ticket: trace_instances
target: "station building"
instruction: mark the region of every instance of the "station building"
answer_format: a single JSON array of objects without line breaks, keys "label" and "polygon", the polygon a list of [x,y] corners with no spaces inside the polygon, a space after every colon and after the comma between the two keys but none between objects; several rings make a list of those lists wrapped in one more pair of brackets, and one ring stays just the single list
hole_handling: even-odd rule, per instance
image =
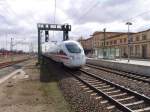
[{"label": "station building", "polygon": [[[118,58],[127,58],[128,56],[128,35],[127,33],[119,32],[105,32],[105,39],[104,36],[104,32],[94,32],[92,36],[90,38],[86,39],[81,39],[79,40],[83,47],[87,55],[100,58],[107,58],[111,59]],[[130,33],[130,42],[129,46],[130,56],[132,58],[141,58],[145,59],[150,58],[150,29],[147,30],[135,33]]]}]

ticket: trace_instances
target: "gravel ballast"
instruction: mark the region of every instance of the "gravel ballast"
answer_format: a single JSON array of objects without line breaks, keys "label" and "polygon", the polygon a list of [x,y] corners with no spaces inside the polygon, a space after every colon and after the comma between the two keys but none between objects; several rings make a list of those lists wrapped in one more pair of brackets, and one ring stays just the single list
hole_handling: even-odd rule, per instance
[{"label": "gravel ballast", "polygon": [[146,83],[145,83],[141,81],[132,80],[126,77],[120,76],[113,73],[105,72],[107,71],[99,70],[94,68],[88,67],[84,67],[87,69],[83,69],[89,72],[93,73],[107,80],[109,80],[113,82],[126,87],[132,90],[136,91],[141,94],[143,94],[149,97],[150,97],[150,84]]},{"label": "gravel ballast", "polygon": [[68,77],[70,78],[66,78],[60,81],[59,85],[61,89],[63,92],[65,99],[71,104],[72,108],[75,112],[107,112],[109,111],[105,109],[105,107],[98,102],[95,102],[95,99],[90,96],[90,94],[88,94],[79,86],[74,78]]}]

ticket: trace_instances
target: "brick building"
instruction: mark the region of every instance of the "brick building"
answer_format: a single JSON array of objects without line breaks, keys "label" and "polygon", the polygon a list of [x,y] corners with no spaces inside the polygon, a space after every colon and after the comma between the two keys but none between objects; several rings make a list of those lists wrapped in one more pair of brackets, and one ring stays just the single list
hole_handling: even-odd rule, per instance
[{"label": "brick building", "polygon": [[[89,38],[84,40],[83,39],[80,41],[83,46],[84,49],[87,50],[91,49],[93,55],[98,57],[101,58],[104,56],[106,57],[104,58],[120,58],[118,57],[124,58],[128,57],[128,37],[127,33],[117,32],[106,32],[105,35],[106,35],[104,40],[104,32],[96,32],[94,33],[93,33],[92,37]],[[148,30],[147,30],[135,33],[131,33],[130,38],[130,56],[133,58],[150,58],[150,29]]]},{"label": "brick building", "polygon": [[78,41],[80,42],[83,47],[86,54],[93,54],[94,45],[93,47],[94,44],[93,43],[93,38],[91,37],[87,39],[82,39],[82,36]]},{"label": "brick building", "polygon": [[[91,37],[87,39],[84,39],[80,38],[79,41],[82,45],[84,49],[86,54],[90,54],[94,55],[95,58],[95,56],[102,57],[103,56],[102,51],[104,48],[103,49],[104,44],[103,40],[104,41],[104,32],[99,32],[97,31],[92,34],[94,35],[91,35]],[[107,38],[118,35],[123,34],[120,32],[107,32],[105,33],[106,39],[105,40],[107,40]]]}]

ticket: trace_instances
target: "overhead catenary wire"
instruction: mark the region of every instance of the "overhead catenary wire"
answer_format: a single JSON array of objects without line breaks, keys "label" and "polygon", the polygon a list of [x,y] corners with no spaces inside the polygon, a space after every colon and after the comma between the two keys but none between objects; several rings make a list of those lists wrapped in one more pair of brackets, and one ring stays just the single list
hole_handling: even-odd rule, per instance
[{"label": "overhead catenary wire", "polygon": [[132,21],[137,17],[144,15],[148,13],[150,13],[150,10],[146,11],[145,11],[136,15],[131,17],[132,18],[124,19],[123,18],[122,22],[131,21],[132,19]]},{"label": "overhead catenary wire", "polygon": [[[93,3],[93,0],[90,0],[90,2],[88,3],[90,6],[86,6],[86,9],[82,9],[83,11],[86,10],[86,9],[89,10],[91,8],[90,6],[91,6],[92,3]],[[66,22],[71,19],[71,17],[67,17],[67,18],[65,18],[65,22]],[[74,13],[72,16],[72,17],[77,16],[77,13]],[[87,9],[87,7],[90,7],[89,9]],[[93,7],[93,6],[92,6]]]},{"label": "overhead catenary wire", "polygon": [[[9,13],[12,13],[15,17],[19,17],[19,16],[14,10],[8,1],[9,0],[5,0],[3,1],[5,4],[5,10],[7,13],[5,14],[9,15]],[[15,44],[20,44],[24,45],[26,43],[24,42],[20,41],[22,42],[18,42]],[[32,23],[34,23],[35,19],[31,17],[30,18]],[[8,50],[7,45],[7,38],[8,34],[7,33],[7,37],[5,33],[6,39],[6,47]],[[13,34],[11,31],[11,35],[14,34],[12,35],[16,35],[17,32],[13,31]],[[28,22],[30,22],[29,20]],[[9,31],[9,33],[10,33],[10,32]],[[10,41],[10,43],[11,43],[11,42]],[[16,47],[17,49],[17,46]],[[23,47],[23,49],[24,49],[24,48]]]},{"label": "overhead catenary wire", "polygon": [[88,13],[94,9],[99,5],[100,1],[97,1],[94,5],[87,10],[83,15],[82,13],[82,16],[78,18],[79,20],[80,22],[82,18],[86,17]]},{"label": "overhead catenary wire", "polygon": [[[121,20],[121,22],[125,22],[123,23],[127,22],[131,22],[135,24],[132,25],[134,25],[138,24],[139,26],[139,24],[134,21],[138,18],[136,17],[138,17],[142,16],[146,14],[150,13],[150,10],[149,10],[136,14],[135,16],[129,17],[131,18]],[[142,29],[147,30],[145,29],[147,27],[150,27],[149,23],[148,25],[142,25],[138,27],[140,28],[136,29],[137,31],[136,32],[141,30],[138,29],[140,29],[144,30]],[[145,27],[145,28],[143,28],[141,27]]]},{"label": "overhead catenary wire", "polygon": [[[56,7],[57,3],[56,5],[56,0],[54,0],[54,19],[53,23],[55,24],[56,20]],[[55,36],[55,32],[53,30],[53,39]]]},{"label": "overhead catenary wire", "polygon": [[[18,15],[14,10],[8,1],[9,0],[5,0],[5,1],[7,4],[12,13],[17,17],[18,17]],[[34,23],[35,19],[32,17],[30,17],[32,23]],[[9,11],[8,8],[7,11]],[[29,22],[29,21],[28,20],[28,22]]]},{"label": "overhead catenary wire", "polygon": [[[79,22],[78,20],[79,23],[83,18],[87,16],[87,14],[88,14],[100,4],[98,3],[102,3],[100,1],[96,1],[98,2],[94,3],[94,5],[93,5],[89,8],[86,10],[86,12],[82,14],[83,15],[78,18]],[[78,28],[73,29],[76,30]]]},{"label": "overhead catenary wire", "polygon": [[[83,12],[82,16],[78,18],[79,20],[79,22],[82,18],[86,17],[87,13],[88,15],[90,11],[91,11],[99,5],[100,1],[98,1],[84,13]],[[131,18],[121,20],[122,22],[126,22],[128,20],[132,20],[136,18],[137,17],[141,16],[142,15],[146,15],[144,14],[150,13],[150,10],[146,11],[145,11],[136,15],[131,17]]]},{"label": "overhead catenary wire", "polygon": [[55,0],[54,7],[54,25],[56,21],[56,0]]},{"label": "overhead catenary wire", "polygon": [[[131,21],[133,22],[133,20],[140,16],[150,13],[150,10],[146,11],[145,11],[136,15],[131,17],[127,19],[120,20],[120,22],[124,22]],[[139,26],[141,27],[145,26],[144,24],[143,26]],[[150,26],[150,25],[146,25],[146,26]],[[87,14],[88,14],[88,13],[87,12]],[[84,17],[84,16],[83,15],[83,17]],[[76,29],[77,29],[77,28],[76,27]]]}]

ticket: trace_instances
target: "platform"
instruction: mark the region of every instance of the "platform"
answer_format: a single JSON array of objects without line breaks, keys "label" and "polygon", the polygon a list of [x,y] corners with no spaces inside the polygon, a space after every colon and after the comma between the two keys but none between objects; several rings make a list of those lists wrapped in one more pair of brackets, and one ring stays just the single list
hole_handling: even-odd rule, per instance
[{"label": "platform", "polygon": [[134,73],[142,75],[146,75],[150,76],[150,60],[139,60],[141,59],[137,60],[130,60],[130,61],[129,63],[127,59],[123,59],[109,60],[101,59],[91,58],[87,58],[87,63],[90,63],[95,65],[99,65],[101,66],[110,68],[123,71]]}]

